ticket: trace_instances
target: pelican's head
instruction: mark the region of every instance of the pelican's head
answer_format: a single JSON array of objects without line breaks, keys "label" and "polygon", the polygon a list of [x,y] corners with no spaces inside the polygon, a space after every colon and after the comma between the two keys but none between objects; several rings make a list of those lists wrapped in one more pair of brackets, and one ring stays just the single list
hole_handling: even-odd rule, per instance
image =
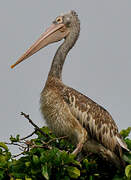
[{"label": "pelican's head", "polygon": [[34,44],[20,57],[17,62],[10,67],[13,68],[18,64],[32,55],[49,44],[60,41],[61,40],[68,37],[72,30],[73,29],[78,29],[78,32],[80,28],[79,27],[80,25],[78,17],[75,11],[70,11],[70,12],[63,15],[58,16],[53,22],[51,26],[46,30]]}]

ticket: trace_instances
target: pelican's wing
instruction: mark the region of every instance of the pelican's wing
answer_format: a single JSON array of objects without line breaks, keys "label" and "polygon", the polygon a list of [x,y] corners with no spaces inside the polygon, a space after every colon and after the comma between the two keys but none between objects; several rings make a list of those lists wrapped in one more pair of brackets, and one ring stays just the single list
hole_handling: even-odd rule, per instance
[{"label": "pelican's wing", "polygon": [[73,114],[81,124],[87,131],[90,137],[91,138],[95,139],[102,144],[107,148],[116,153],[120,156],[122,155],[122,148],[128,150],[128,149],[125,143],[119,134],[117,126],[109,113],[102,107],[93,101],[89,98],[80,93],[72,88],[66,87],[65,89],[64,87],[63,94],[64,100],[68,105],[72,114]]}]

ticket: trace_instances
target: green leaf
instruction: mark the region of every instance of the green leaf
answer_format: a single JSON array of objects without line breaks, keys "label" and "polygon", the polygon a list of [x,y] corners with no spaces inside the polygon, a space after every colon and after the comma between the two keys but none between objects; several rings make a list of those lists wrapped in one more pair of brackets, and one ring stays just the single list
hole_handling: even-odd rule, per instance
[{"label": "green leaf", "polygon": [[65,175],[64,180],[70,180],[70,177],[66,176]]},{"label": "green leaf", "polygon": [[131,154],[126,155],[125,153],[123,156],[123,158],[124,160],[130,164],[131,164]]},{"label": "green leaf", "polygon": [[6,158],[5,155],[0,155],[0,163],[2,163],[6,162]]},{"label": "green leaf", "polygon": [[67,169],[68,175],[72,178],[77,179],[80,175],[80,170],[77,168],[72,166],[68,166]]},{"label": "green leaf", "polygon": [[123,177],[120,177],[116,176],[111,180],[123,180]]},{"label": "green leaf", "polygon": [[18,133],[16,136],[16,140],[19,141],[19,139],[20,135]]},{"label": "green leaf", "polygon": [[6,152],[5,156],[6,160],[9,160],[11,157],[11,153],[10,152]]},{"label": "green leaf", "polygon": [[4,171],[0,171],[0,179],[3,179],[4,177]]},{"label": "green leaf", "polygon": [[4,144],[6,143],[0,142],[0,147],[4,148],[7,152],[8,151],[8,147]]},{"label": "green leaf", "polygon": [[41,170],[39,167],[37,170],[37,166],[34,170],[32,167],[31,172],[31,174],[36,176],[36,175],[40,174]]},{"label": "green leaf", "polygon": [[130,179],[131,177],[131,165],[127,165],[125,169],[125,171],[126,177]]},{"label": "green leaf", "polygon": [[31,162],[25,162],[25,166],[28,167],[31,165]]},{"label": "green leaf", "polygon": [[131,139],[127,138],[124,140],[126,142],[128,149],[130,149],[131,151]]},{"label": "green leaf", "polygon": [[33,155],[33,162],[36,166],[39,162],[39,159],[37,155]]},{"label": "green leaf", "polygon": [[121,130],[121,132],[120,133],[123,138],[127,138],[125,137],[129,136],[129,135],[131,131],[131,127],[129,127],[126,129]]},{"label": "green leaf", "polygon": [[93,175],[89,176],[89,180],[93,180],[93,176],[91,176]]},{"label": "green leaf", "polygon": [[10,180],[14,180],[13,176],[12,178],[11,176]]},{"label": "green leaf", "polygon": [[80,162],[76,160],[74,160],[73,159],[72,164],[80,167],[81,169],[82,166]]},{"label": "green leaf", "polygon": [[83,162],[83,163],[88,171],[89,168],[89,163],[88,159],[84,159]]},{"label": "green leaf", "polygon": [[15,180],[18,179],[23,179],[24,178],[26,174],[22,173],[18,172],[20,173],[13,172],[12,175],[15,179]]},{"label": "green leaf", "polygon": [[48,170],[47,165],[46,163],[42,168],[42,172],[43,178],[44,176],[46,180],[49,180],[49,176],[47,168]]},{"label": "green leaf", "polygon": [[13,142],[17,142],[17,139],[15,138],[11,135],[10,137],[10,141]]}]

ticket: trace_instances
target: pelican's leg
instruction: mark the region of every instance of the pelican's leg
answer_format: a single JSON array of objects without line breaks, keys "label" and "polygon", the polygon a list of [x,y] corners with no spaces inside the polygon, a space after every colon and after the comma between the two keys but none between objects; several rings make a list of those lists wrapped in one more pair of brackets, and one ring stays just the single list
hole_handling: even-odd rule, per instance
[{"label": "pelican's leg", "polygon": [[82,149],[85,142],[86,142],[87,138],[87,132],[84,128],[82,129],[83,133],[78,135],[81,136],[79,142],[76,146],[76,149],[71,153],[75,155],[76,155],[80,152],[81,152]]},{"label": "pelican's leg", "polygon": [[76,149],[71,153],[75,155],[76,155],[80,152],[81,152],[83,145],[84,144],[80,142],[77,146]]}]

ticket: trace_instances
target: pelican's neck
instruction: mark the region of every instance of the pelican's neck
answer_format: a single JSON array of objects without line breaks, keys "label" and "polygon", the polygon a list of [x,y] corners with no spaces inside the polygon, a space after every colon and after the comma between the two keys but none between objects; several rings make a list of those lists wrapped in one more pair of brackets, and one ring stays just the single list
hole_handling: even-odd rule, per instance
[{"label": "pelican's neck", "polygon": [[62,71],[64,63],[66,56],[71,48],[73,47],[79,35],[79,31],[76,27],[75,30],[71,32],[70,33],[68,36],[61,45],[56,52],[56,53],[53,60],[49,74],[49,76],[51,76],[57,78],[61,80],[62,78]]}]

